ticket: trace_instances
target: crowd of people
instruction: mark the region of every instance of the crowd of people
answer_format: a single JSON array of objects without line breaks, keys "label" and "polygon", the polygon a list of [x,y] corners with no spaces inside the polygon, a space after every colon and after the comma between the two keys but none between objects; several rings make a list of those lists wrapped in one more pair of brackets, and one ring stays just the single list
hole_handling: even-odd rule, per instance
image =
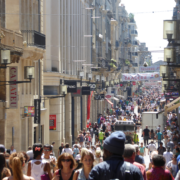
[{"label": "crowd of people", "polygon": [[[142,117],[142,113],[146,111],[161,111],[163,108],[163,104],[160,100],[164,98],[156,89],[150,88],[145,88],[142,94],[135,98],[129,97],[125,100],[121,98],[117,104],[116,108],[110,108],[104,111],[104,114],[99,115],[96,122],[91,124],[90,121],[85,129],[79,132],[77,138],[71,147],[69,143],[62,142],[56,155],[53,149],[55,143],[43,145],[37,143],[30,147],[29,147],[27,152],[17,152],[12,145],[10,150],[5,149],[4,145],[0,144],[0,171],[1,175],[0,179],[7,180],[59,180],[97,180],[124,179],[131,180],[140,179],[149,180],[180,180],[180,131],[178,125],[178,119],[176,113],[173,111],[168,113],[164,127],[159,126],[154,129],[149,129],[147,125],[146,128],[141,130]],[[115,123],[122,120],[134,121],[134,132],[130,143],[126,144],[126,136],[124,132],[115,130]],[[147,159],[149,159],[149,164],[147,164]]]}]

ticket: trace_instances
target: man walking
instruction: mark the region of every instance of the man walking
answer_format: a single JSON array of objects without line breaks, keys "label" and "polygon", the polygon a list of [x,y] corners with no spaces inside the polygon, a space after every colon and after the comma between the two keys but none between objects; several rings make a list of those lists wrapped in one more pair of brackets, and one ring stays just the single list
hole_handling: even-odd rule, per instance
[{"label": "man walking", "polygon": [[101,132],[99,132],[99,140],[101,144],[102,145],[104,137],[104,133],[105,134],[101,128]]},{"label": "man walking", "polygon": [[146,147],[146,142],[147,144],[148,146],[148,140],[150,136],[150,129],[149,131],[148,126],[146,126],[146,127],[143,131],[144,144]]},{"label": "man walking", "polygon": [[158,132],[156,136],[157,136],[158,143],[158,147],[159,147],[162,139],[162,134],[158,128]]},{"label": "man walking", "polygon": [[124,133],[120,131],[115,131],[117,132],[113,132],[110,136],[105,139],[103,147],[104,151],[104,156],[103,154],[104,161],[94,166],[89,175],[89,180],[104,180],[117,179],[136,180],[143,180],[143,177],[140,170],[135,166],[129,163],[125,162],[124,161],[122,156],[124,152],[125,140],[125,135]]}]

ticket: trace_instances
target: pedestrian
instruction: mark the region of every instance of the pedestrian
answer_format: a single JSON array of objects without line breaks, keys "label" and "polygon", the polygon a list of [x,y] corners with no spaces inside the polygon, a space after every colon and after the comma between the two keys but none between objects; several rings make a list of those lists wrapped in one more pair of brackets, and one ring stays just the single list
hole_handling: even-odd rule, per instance
[{"label": "pedestrian", "polygon": [[151,157],[151,153],[154,151],[156,151],[156,147],[152,139],[151,142],[148,146],[148,153]]},{"label": "pedestrian", "polygon": [[148,145],[148,140],[150,136],[150,129],[149,131],[148,126],[146,126],[146,127],[143,131],[144,145],[146,146],[147,143]]},{"label": "pedestrian", "polygon": [[155,134],[153,129],[152,128],[150,133],[151,135],[151,139],[154,140]]},{"label": "pedestrian", "polygon": [[98,164],[103,161],[103,160],[101,156],[102,151],[101,150],[100,148],[97,148],[95,154],[94,166]]},{"label": "pedestrian", "polygon": [[165,163],[166,162],[165,158],[161,155],[154,155],[152,158],[152,165],[153,165],[151,169],[146,172],[147,178],[147,180],[172,180],[174,179],[170,172],[169,171],[169,170],[164,169]]},{"label": "pedestrian", "polygon": [[170,147],[171,151],[173,151],[175,144],[174,145],[173,140],[172,142],[170,138],[168,138],[167,146]]},{"label": "pedestrian", "polygon": [[164,147],[162,142],[160,142],[160,145],[157,150],[158,152],[158,154],[163,155],[163,154],[166,150],[166,148]]},{"label": "pedestrian", "polygon": [[117,132],[114,132],[108,137],[105,139],[103,147],[104,153],[103,158],[104,156],[104,161],[94,166],[89,175],[89,180],[101,180],[120,179],[139,180],[143,180],[143,178],[141,172],[138,168],[134,166],[129,163],[124,162],[122,155],[123,155],[125,143],[125,137],[124,133],[120,131],[115,131]]},{"label": "pedestrian", "polygon": [[[6,162],[5,155],[2,153],[0,153],[0,176],[2,172],[4,167],[6,167]],[[1,176],[0,178],[1,180]]]},{"label": "pedestrian", "polygon": [[73,180],[73,176],[75,171],[74,168],[76,167],[76,163],[72,155],[68,153],[65,153],[61,154],[58,158],[57,165],[58,169],[54,174],[53,180]]},{"label": "pedestrian", "polygon": [[80,153],[79,152],[78,145],[76,143],[74,146],[73,153],[73,157],[76,158],[76,155]]},{"label": "pedestrian", "polygon": [[62,142],[60,147],[59,145],[58,156],[61,155],[62,151],[64,148],[64,143]]},{"label": "pedestrian", "polygon": [[101,144],[102,145],[105,133],[104,133],[102,129],[101,130],[99,133],[99,140]]},{"label": "pedestrian", "polygon": [[145,150],[146,150],[144,145],[143,147],[143,142],[141,142],[141,146],[139,147],[140,151],[140,155],[143,156],[145,155]]},{"label": "pedestrian", "polygon": [[1,173],[1,175],[0,180],[4,179],[5,177],[9,178],[11,176],[11,172],[10,169],[9,169],[6,167],[4,167]]},{"label": "pedestrian", "polygon": [[72,150],[69,146],[69,143],[66,143],[64,149],[63,149],[61,154],[65,153],[69,153],[69,154],[73,155],[73,151]]},{"label": "pedestrian", "polygon": [[125,144],[125,147],[123,156],[125,161],[130,163],[138,167],[140,170],[143,176],[144,180],[146,180],[146,175],[145,168],[142,164],[135,162],[136,151],[134,146],[131,144]]},{"label": "pedestrian", "polygon": [[27,175],[23,174],[23,169],[22,171],[24,164],[24,155],[21,153],[15,153],[17,154],[13,153],[15,154],[12,153],[12,168],[13,174],[12,176],[3,178],[3,180],[14,180],[12,179],[17,180],[30,180],[28,179],[34,180],[34,178],[32,177],[28,177]]},{"label": "pedestrian", "polygon": [[162,132],[161,134],[160,130],[159,128],[156,136],[158,141],[158,146],[159,148],[162,138]]},{"label": "pedestrian", "polygon": [[50,179],[52,179],[52,176],[50,167],[50,163],[45,161],[41,158],[43,150],[42,144],[38,143],[37,143],[33,145],[33,153],[34,155],[33,160],[29,161],[28,164],[28,169],[27,174],[28,176],[32,176],[35,180],[41,180],[41,176],[47,173]]},{"label": "pedestrian", "polygon": [[136,130],[135,129],[134,136],[133,140],[135,144],[138,144],[139,142],[139,138],[137,132],[136,134]]},{"label": "pedestrian", "polygon": [[179,169],[176,175],[175,180],[180,180],[180,162],[178,162],[178,169]]},{"label": "pedestrian", "polygon": [[87,150],[88,149],[83,148],[81,152],[81,161],[83,165],[83,168],[82,168],[78,170],[74,173],[73,180],[87,180],[89,176],[89,174],[91,170],[93,167],[94,157],[91,151]]},{"label": "pedestrian", "polygon": [[166,166],[168,162],[172,160],[173,154],[174,153],[170,152],[170,147],[167,147],[167,151],[164,152],[163,155],[166,161]]},{"label": "pedestrian", "polygon": [[173,156],[172,160],[167,163],[166,168],[167,169],[171,172],[174,178],[176,177],[177,171],[177,155],[173,155]]},{"label": "pedestrian", "polygon": [[139,147],[136,147],[136,151],[135,162],[142,164],[145,168],[146,167],[144,159],[144,157],[140,155],[140,151]]},{"label": "pedestrian", "polygon": [[15,150],[13,145],[11,145],[10,150],[11,148],[10,153],[11,154],[13,153],[16,152],[16,148]]}]

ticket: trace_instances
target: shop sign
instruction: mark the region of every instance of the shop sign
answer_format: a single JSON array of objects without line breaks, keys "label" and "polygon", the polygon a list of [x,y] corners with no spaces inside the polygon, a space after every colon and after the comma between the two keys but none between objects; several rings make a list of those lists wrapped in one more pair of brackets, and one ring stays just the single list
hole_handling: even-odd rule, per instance
[{"label": "shop sign", "polygon": [[82,95],[90,95],[90,87],[82,87]]},{"label": "shop sign", "polygon": [[146,86],[161,86],[162,84],[161,80],[159,83],[159,81],[155,82],[156,81],[152,82],[143,82],[143,85]]},{"label": "shop sign", "polygon": [[[18,85],[16,84],[10,84],[10,99],[9,108],[14,109],[18,108],[18,97],[17,99],[18,93]],[[16,66],[11,66],[13,67],[9,67],[10,76],[9,81],[16,81],[14,82],[18,81],[18,67]]]},{"label": "shop sign", "polygon": [[104,94],[95,94],[94,96],[94,100],[103,100],[104,98]]},{"label": "shop sign", "polygon": [[104,97],[108,98],[111,98],[111,95],[107,95]]},{"label": "shop sign", "polygon": [[159,72],[156,72],[152,73],[123,73],[122,76],[122,81],[144,81],[148,80],[159,81],[160,79],[160,77]]},{"label": "shop sign", "polygon": [[71,94],[73,98],[74,97],[80,97],[82,95],[82,91],[81,87],[77,87],[77,91]]},{"label": "shop sign", "polygon": [[49,129],[52,130],[56,130],[56,115],[49,115]]},{"label": "shop sign", "polygon": [[34,117],[35,111],[35,110],[34,106],[25,106],[24,109],[24,116],[27,117]]},{"label": "shop sign", "polygon": [[139,72],[145,71],[145,72],[149,71],[147,72],[156,72],[160,71],[160,66],[151,66],[143,67],[145,66],[140,66],[139,68]]},{"label": "shop sign", "polygon": [[34,121],[35,124],[40,124],[40,107],[41,99],[34,99],[34,106],[35,110]]},{"label": "shop sign", "polygon": [[90,91],[95,91],[96,89],[96,84],[92,83],[94,84],[89,84],[90,88]]},{"label": "shop sign", "polygon": [[75,81],[68,80],[64,80],[64,85],[67,85],[67,92],[70,93],[76,93],[77,91],[77,82]]}]

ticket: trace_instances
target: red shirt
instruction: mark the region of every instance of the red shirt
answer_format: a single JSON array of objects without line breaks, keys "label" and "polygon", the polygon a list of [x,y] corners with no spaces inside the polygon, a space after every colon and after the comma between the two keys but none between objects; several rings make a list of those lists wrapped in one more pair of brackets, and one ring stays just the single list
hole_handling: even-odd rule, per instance
[{"label": "red shirt", "polygon": [[134,165],[139,168],[143,176],[144,180],[148,179],[146,178],[146,174],[145,167],[139,163],[138,163],[134,161],[130,158],[124,158],[124,161],[128,162]]},{"label": "red shirt", "polygon": [[170,172],[168,172],[170,171],[166,169],[166,170],[161,167],[152,167],[152,169],[151,169],[146,172],[147,178],[149,180],[174,180],[174,179]]}]

